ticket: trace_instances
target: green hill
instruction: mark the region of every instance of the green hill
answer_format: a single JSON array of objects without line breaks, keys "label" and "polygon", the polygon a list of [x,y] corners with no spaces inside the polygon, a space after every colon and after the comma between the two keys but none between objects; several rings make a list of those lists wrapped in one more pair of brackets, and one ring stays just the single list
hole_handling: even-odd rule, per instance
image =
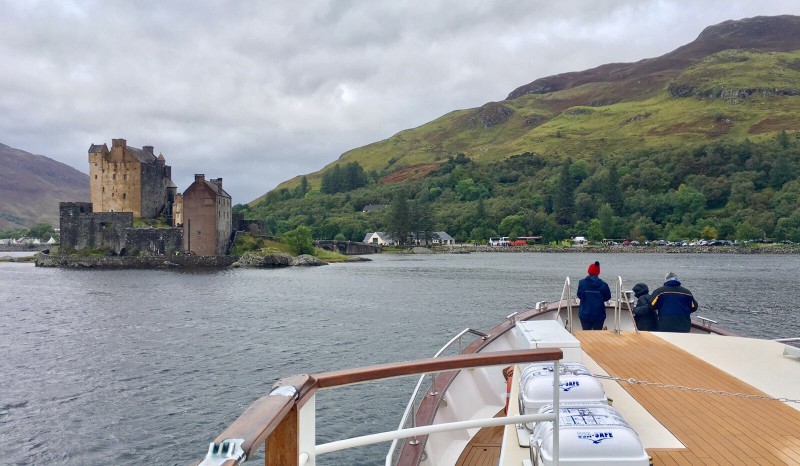
[{"label": "green hill", "polygon": [[[436,188],[442,192],[430,198],[432,220],[440,229],[453,228],[464,240],[475,227],[497,232],[504,217],[497,212],[532,217],[516,230],[537,233],[532,211],[546,216],[553,234],[567,234],[587,228],[607,202],[621,225],[619,231],[604,231],[629,238],[631,223],[645,217],[657,227],[651,234],[667,235],[680,224],[689,230],[703,229],[699,220],[728,215],[737,226],[745,221],[720,210],[728,205],[733,183],[748,179],[756,194],[768,189],[774,194],[797,176],[796,132],[800,124],[800,17],[781,16],[729,21],[706,29],[691,43],[662,56],[633,63],[608,64],[593,69],[538,79],[511,92],[505,101],[488,103],[479,108],[454,111],[419,127],[348,152],[318,172],[305,176],[306,185],[300,187],[301,176],[295,177],[250,204],[246,215],[274,219],[276,230],[302,223],[315,226],[342,211],[336,202],[350,203],[351,212],[360,209],[359,203],[388,204],[402,187],[410,200],[427,197],[419,190]],[[637,190],[646,190],[651,203],[677,192],[681,185],[690,187],[706,198],[700,216],[689,219],[649,215],[633,201]],[[324,177],[355,162],[369,175],[369,185],[351,184],[344,189],[321,186]],[[468,203],[481,200],[485,207],[507,197],[518,207],[490,210],[492,218],[488,223],[453,222],[454,213],[477,208]],[[563,201],[582,213],[557,216],[560,169],[573,172],[570,190],[575,199]],[[300,220],[301,213],[277,215],[300,196],[308,208],[326,204],[329,214]],[[596,186],[604,176],[615,176],[621,202],[611,199]],[[483,187],[477,198],[457,194],[458,182],[469,179]],[[707,192],[710,173],[725,177],[722,197]],[[779,217],[767,222],[748,220],[761,234],[774,236]],[[388,217],[367,224],[355,216],[348,222],[369,229],[388,228]],[[766,181],[778,160],[789,168],[778,183]],[[652,187],[630,181],[651,178]],[[529,173],[519,165],[529,166],[532,160],[537,168]],[[647,172],[651,164],[662,173]],[[350,191],[339,200],[338,191]],[[529,176],[540,178],[538,182],[525,179]],[[755,207],[740,205],[736,211]],[[760,160],[747,166],[753,156]],[[441,177],[455,181],[448,185]],[[684,177],[676,180],[675,170]],[[610,165],[619,173],[609,173]]]},{"label": "green hill", "polygon": [[[436,163],[462,152],[478,163],[492,162],[526,151],[558,157],[568,155],[579,158],[591,151],[617,152],[640,147],[670,147],[734,138],[755,138],[784,129],[797,128],[796,99],[800,91],[800,16],[778,16],[725,22],[705,29],[695,41],[663,56],[628,64],[611,64],[584,71],[542,78],[512,91],[505,101],[488,103],[480,108],[454,111],[420,127],[402,131],[391,137],[350,151],[318,172],[307,175],[312,186],[318,186],[322,175],[336,165],[356,161],[365,169],[388,175],[421,164]],[[275,189],[293,188],[299,181],[299,175]]]}]

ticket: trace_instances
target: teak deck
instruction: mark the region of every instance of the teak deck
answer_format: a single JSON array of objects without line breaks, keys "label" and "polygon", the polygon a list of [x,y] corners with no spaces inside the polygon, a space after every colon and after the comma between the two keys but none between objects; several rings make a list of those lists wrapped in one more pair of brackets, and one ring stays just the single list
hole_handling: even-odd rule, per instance
[{"label": "teak deck", "polygon": [[[680,449],[647,449],[656,465],[800,465],[800,412],[780,402],[710,394],[668,388],[622,383],[623,388],[629,393],[676,437],[687,447]],[[576,335],[584,351],[612,376],[697,388],[743,394],[764,395],[764,393],[652,334],[646,332],[615,334],[605,331],[577,331]],[[487,441],[487,437],[496,438],[497,432],[484,429],[475,437],[456,464],[463,466],[495,465],[499,455],[499,439],[492,445]],[[492,459],[485,457],[492,452]]]},{"label": "teak deck", "polygon": [[[655,464],[684,465],[800,464],[800,412],[780,402],[717,395],[624,383],[623,387],[685,445],[687,449],[663,450],[648,450]],[[648,332],[615,335],[610,332],[581,332],[575,332],[584,350],[611,375],[682,386],[737,393],[760,395],[764,393]]]}]

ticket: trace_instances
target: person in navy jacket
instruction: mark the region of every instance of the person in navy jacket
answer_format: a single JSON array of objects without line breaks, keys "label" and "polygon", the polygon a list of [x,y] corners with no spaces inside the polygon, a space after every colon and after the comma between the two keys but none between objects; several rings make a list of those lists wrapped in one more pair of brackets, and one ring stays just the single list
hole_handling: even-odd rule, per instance
[{"label": "person in navy jacket", "polygon": [[600,263],[596,261],[588,267],[588,276],[580,281],[577,292],[577,297],[580,301],[578,314],[583,330],[602,330],[606,315],[605,304],[611,297],[611,293],[608,284],[599,278],[600,270]]},{"label": "person in navy jacket", "polygon": [[691,313],[696,312],[699,306],[697,302],[690,291],[682,286],[675,273],[669,272],[665,278],[665,282],[663,286],[655,290],[651,296],[651,306],[655,308],[658,312],[658,331],[667,332],[679,332],[688,333],[691,329]]}]

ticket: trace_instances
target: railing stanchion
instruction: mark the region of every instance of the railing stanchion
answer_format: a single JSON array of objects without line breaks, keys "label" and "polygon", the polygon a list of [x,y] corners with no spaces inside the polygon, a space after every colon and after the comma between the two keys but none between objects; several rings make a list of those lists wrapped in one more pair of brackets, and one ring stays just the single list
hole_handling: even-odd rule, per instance
[{"label": "railing stanchion", "polygon": [[556,311],[556,320],[560,317],[560,313],[562,308],[562,303],[566,303],[567,312],[568,316],[567,317],[566,327],[572,334],[573,328],[573,316],[571,298],[571,282],[568,276],[565,281],[558,307]]},{"label": "railing stanchion", "polygon": [[[411,427],[414,428],[416,427],[416,420],[415,422],[416,414],[416,409],[413,409],[411,413]],[[418,445],[419,441],[416,435],[411,438],[408,443],[411,445]]]},{"label": "railing stanchion", "polygon": [[553,455],[554,464],[558,466],[560,445],[559,434],[560,405],[559,401],[560,389],[560,365],[558,359],[553,362],[554,381],[553,384],[553,408],[555,419],[554,417],[553,424],[554,428],[553,433],[554,450]]}]

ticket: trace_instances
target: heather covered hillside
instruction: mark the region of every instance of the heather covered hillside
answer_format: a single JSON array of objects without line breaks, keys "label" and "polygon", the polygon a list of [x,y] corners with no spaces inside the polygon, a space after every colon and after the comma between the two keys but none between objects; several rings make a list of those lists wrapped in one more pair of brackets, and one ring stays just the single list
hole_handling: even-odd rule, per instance
[{"label": "heather covered hillside", "polygon": [[31,227],[42,222],[57,229],[59,222],[59,201],[88,201],[89,193],[89,180],[87,175],[71,167],[44,156],[32,154],[0,143],[0,173],[2,177],[0,184],[0,230],[18,230]]},{"label": "heather covered hillside", "polygon": [[[484,239],[490,235],[542,235],[550,239],[586,234],[596,238],[742,238],[770,237],[800,240],[795,230],[800,224],[797,198],[800,169],[797,132],[800,127],[800,17],[780,16],[730,21],[706,28],[693,42],[663,56],[538,79],[511,92],[505,100],[447,114],[431,122],[346,153],[319,172],[293,178],[243,209],[247,216],[266,219],[276,234],[301,224],[313,227],[316,238],[345,237],[358,240],[365,231],[445,230],[460,240]],[[390,205],[381,213],[361,214],[364,204]],[[357,184],[347,180],[347,172],[365,174]]]}]

